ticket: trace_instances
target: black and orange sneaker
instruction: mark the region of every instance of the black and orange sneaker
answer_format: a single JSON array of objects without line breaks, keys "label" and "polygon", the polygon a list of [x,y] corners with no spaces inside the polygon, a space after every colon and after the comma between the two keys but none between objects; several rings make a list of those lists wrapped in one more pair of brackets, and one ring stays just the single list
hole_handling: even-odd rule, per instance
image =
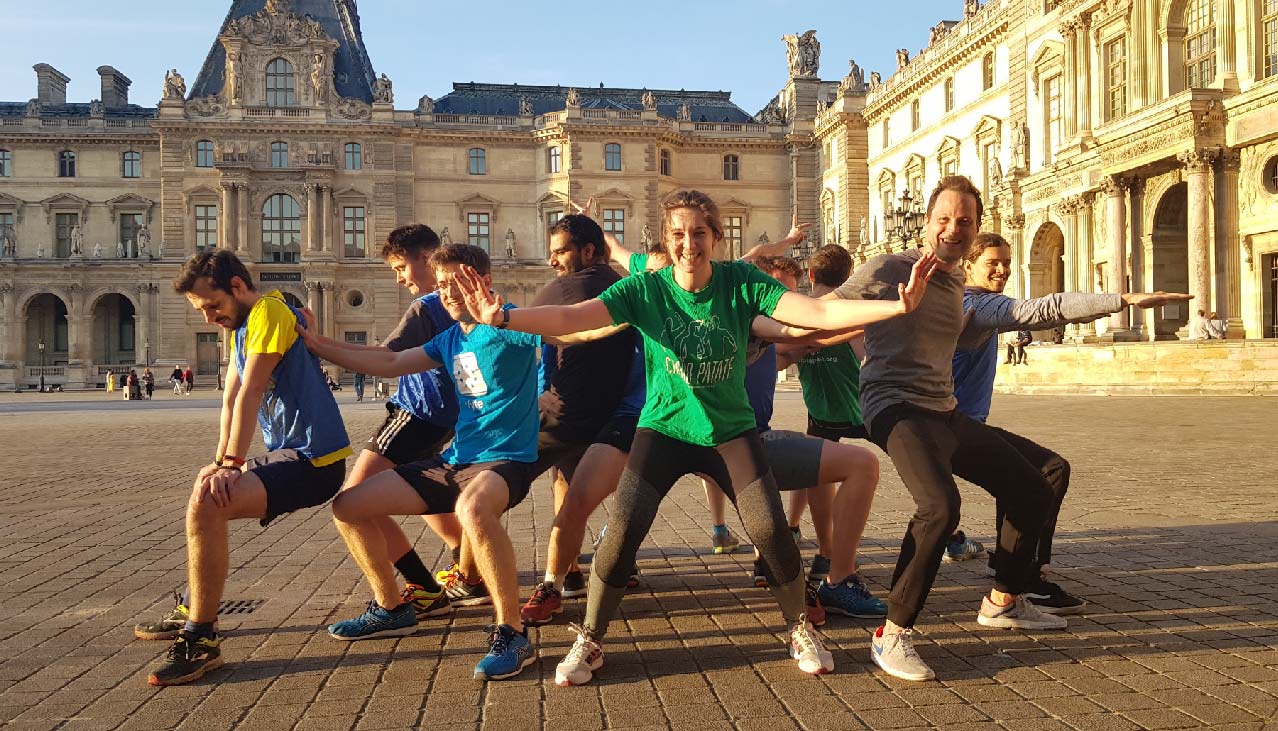
[{"label": "black and orange sneaker", "polygon": [[401,596],[402,601],[411,605],[418,620],[446,615],[452,612],[453,608],[447,595],[442,589],[434,593],[426,591],[423,587],[409,583],[405,588]]},{"label": "black and orange sneaker", "polygon": [[189,617],[189,609],[183,603],[181,594],[174,592],[173,596],[175,607],[168,613],[156,621],[139,623],[134,628],[135,638],[143,640],[173,640],[177,638]]}]

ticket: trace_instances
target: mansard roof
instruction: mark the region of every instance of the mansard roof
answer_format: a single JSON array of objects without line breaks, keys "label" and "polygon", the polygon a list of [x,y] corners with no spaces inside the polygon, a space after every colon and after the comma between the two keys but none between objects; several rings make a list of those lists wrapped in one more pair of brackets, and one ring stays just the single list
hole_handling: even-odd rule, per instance
[{"label": "mansard roof", "polygon": [[[41,104],[39,117],[44,118],[89,118],[91,114],[91,103],[68,103],[61,105]],[[109,119],[122,118],[153,118],[156,114],[156,109],[132,104],[125,107],[104,107],[104,117]],[[27,102],[0,102],[0,117],[25,117],[27,108]]]},{"label": "mansard roof", "polygon": [[[341,98],[352,98],[371,103],[373,99],[374,70],[364,44],[355,0],[234,0],[218,34],[226,33],[230,22],[259,13],[269,4],[283,7],[286,11],[309,17],[320,24],[326,34],[339,43],[334,62],[335,87]],[[190,98],[219,95],[222,90],[225,78],[225,48],[216,39],[190,92]]]},{"label": "mansard roof", "polygon": [[[563,111],[566,107],[567,86],[528,86],[517,84],[466,83],[453,83],[453,90],[435,102],[435,113],[495,115],[518,115],[521,98],[527,98],[535,115]],[[749,123],[753,118],[731,101],[731,93],[722,91],[652,90],[660,116],[676,118],[680,107],[686,103],[690,108],[692,121]],[[577,87],[583,109],[620,109],[639,110],[643,109],[642,98],[647,89],[599,87]]]}]

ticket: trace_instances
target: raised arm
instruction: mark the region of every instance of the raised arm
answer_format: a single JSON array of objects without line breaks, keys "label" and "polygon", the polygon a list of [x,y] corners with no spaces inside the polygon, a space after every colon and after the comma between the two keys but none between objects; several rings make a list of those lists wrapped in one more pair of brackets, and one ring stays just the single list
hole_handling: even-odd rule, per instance
[{"label": "raised arm", "polygon": [[296,329],[308,349],[318,357],[331,362],[346,369],[381,377],[393,377],[422,372],[438,368],[441,364],[432,359],[419,347],[397,352],[379,348],[352,350],[341,347],[330,339],[321,337],[299,324]]},{"label": "raised arm", "polygon": [[466,266],[458,279],[467,308],[472,318],[478,323],[545,336],[552,337],[587,331],[599,330],[614,325],[612,317],[604,303],[596,298],[572,305],[527,307],[506,309],[500,295],[489,289],[480,276],[473,268]]},{"label": "raised arm", "polygon": [[542,336],[552,344],[562,346],[575,345],[602,340],[616,334],[629,327],[628,323],[618,325],[611,325],[593,330],[586,331],[557,336]]},{"label": "raised arm", "polygon": [[997,293],[983,293],[972,295],[969,326],[980,329],[1006,331],[1025,329],[1047,329],[1067,324],[1090,322],[1116,312],[1129,305],[1147,308],[1174,302],[1188,301],[1192,297],[1186,294],[1157,292],[1152,294],[1135,293],[1121,294],[1053,293],[1041,297],[1023,300],[1016,300]]},{"label": "raised arm", "polygon": [[792,227],[787,236],[777,241],[764,244],[757,244],[742,255],[741,259],[747,261],[757,257],[768,256],[784,256],[792,247],[797,245],[807,238],[807,230],[812,224],[799,222],[797,210],[793,213],[792,222]]},{"label": "raised arm", "polygon": [[300,312],[305,320],[307,332],[312,333],[315,340],[324,343],[325,348],[334,348],[349,351],[364,351],[368,350],[389,352],[389,349],[381,345],[364,345],[336,340],[319,334],[316,315],[308,308],[302,308]]},{"label": "raised arm", "polygon": [[861,327],[912,312],[921,301],[925,293],[928,282],[936,269],[937,261],[934,255],[928,254],[920,258],[913,266],[908,284],[898,284],[898,300],[863,300],[813,299],[804,295],[788,292],[782,296],[772,315],[775,319],[792,325],[822,330],[839,330]]}]

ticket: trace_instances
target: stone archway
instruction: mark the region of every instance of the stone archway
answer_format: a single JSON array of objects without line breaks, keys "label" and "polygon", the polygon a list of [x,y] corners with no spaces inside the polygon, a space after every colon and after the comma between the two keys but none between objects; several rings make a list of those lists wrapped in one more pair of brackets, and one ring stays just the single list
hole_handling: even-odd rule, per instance
[{"label": "stone archway", "polygon": [[[1189,290],[1188,258],[1187,183],[1181,182],[1168,188],[1159,199],[1155,208],[1152,226],[1144,241],[1147,285],[1152,291],[1184,292]],[[1147,330],[1153,334],[1155,340],[1177,339],[1179,331],[1187,327],[1191,305],[1169,306],[1144,311]]]},{"label": "stone archway", "polygon": [[[1056,223],[1047,220],[1038,228],[1033,238],[1028,259],[1028,287],[1027,298],[1039,297],[1052,293],[1065,292],[1064,234]],[[1035,340],[1051,340],[1053,333],[1049,330],[1034,332]]]},{"label": "stone archway", "polygon": [[66,303],[57,295],[45,292],[37,295],[28,300],[24,309],[25,334],[22,340],[23,346],[22,360],[26,368],[23,375],[28,384],[45,383],[66,383],[66,366],[69,360],[69,327]]},{"label": "stone archway", "polygon": [[92,323],[90,332],[92,360],[97,366],[130,365],[138,363],[142,345],[138,340],[135,321],[136,311],[134,304],[128,297],[118,293],[107,293],[97,300],[92,309]]}]

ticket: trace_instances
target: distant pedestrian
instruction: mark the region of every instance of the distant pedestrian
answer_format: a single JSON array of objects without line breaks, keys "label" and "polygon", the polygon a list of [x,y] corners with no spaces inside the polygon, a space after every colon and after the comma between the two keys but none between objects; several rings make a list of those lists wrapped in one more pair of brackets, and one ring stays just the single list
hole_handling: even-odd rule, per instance
[{"label": "distant pedestrian", "polygon": [[183,391],[183,385],[184,383],[183,372],[180,366],[175,366],[170,376],[170,380],[172,385],[174,395],[181,395]]},{"label": "distant pedestrian", "polygon": [[142,396],[141,389],[141,382],[136,370],[131,369],[127,379],[127,390],[126,399],[131,400],[141,400]]},{"label": "distant pedestrian", "polygon": [[361,372],[356,372],[353,377],[353,386],[355,393],[357,402],[363,400],[366,375]]},{"label": "distant pedestrian", "polygon": [[112,371],[107,374],[106,385],[106,393],[113,393],[115,389],[115,375]]},{"label": "distant pedestrian", "polygon": [[188,395],[192,392],[194,385],[194,371],[188,366],[183,372],[184,393]]},{"label": "distant pedestrian", "polygon": [[142,377],[142,382],[145,390],[146,400],[152,400],[155,383],[155,378],[150,368],[145,368]]},{"label": "distant pedestrian", "polygon": [[1014,364],[1019,365],[1028,365],[1027,359],[1026,347],[1033,342],[1033,336],[1031,331],[1025,330],[1021,330],[1016,332],[1015,349],[1015,355]]}]

